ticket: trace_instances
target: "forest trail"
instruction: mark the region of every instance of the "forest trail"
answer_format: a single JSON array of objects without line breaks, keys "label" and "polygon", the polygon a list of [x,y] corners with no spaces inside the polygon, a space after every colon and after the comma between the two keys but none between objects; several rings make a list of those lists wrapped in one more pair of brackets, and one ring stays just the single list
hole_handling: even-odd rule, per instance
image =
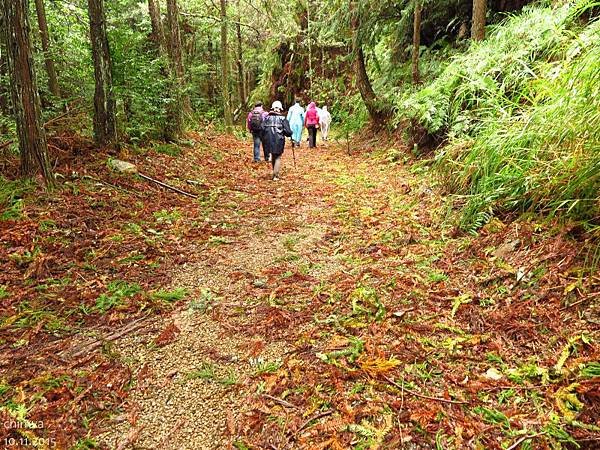
[{"label": "forest trail", "polygon": [[[556,300],[553,289],[566,274],[550,271],[536,272],[536,266],[561,261],[566,269],[576,253],[574,247],[560,238],[535,243],[533,224],[509,227],[496,220],[479,238],[454,236],[452,227],[443,221],[444,203],[419,165],[405,167],[384,151],[349,156],[342,145],[296,150],[296,168],[289,150],[285,153],[282,181],[271,182],[267,163],[250,163],[250,144],[231,139],[221,138],[196,148],[209,163],[202,170],[213,179],[208,238],[187,243],[197,254],[195,260],[178,268],[171,286],[196,293],[192,300],[155,326],[153,331],[117,342],[116,351],[134,372],[134,386],[120,422],[100,439],[113,449],[129,442],[136,448],[216,449],[229,448],[365,448],[428,448],[436,442],[460,448],[482,444],[489,448],[511,444],[529,433],[535,439],[548,434],[540,418],[555,408],[554,394],[546,390],[548,371],[556,362],[565,341],[546,337],[560,324],[565,337],[593,335],[593,318],[582,316],[562,325],[558,308],[546,308],[542,303]],[[593,359],[594,349],[581,340],[568,341],[584,360]]]},{"label": "forest trail", "polygon": [[[296,165],[289,149],[284,156],[283,180],[273,183],[269,178],[270,164],[249,164],[249,144],[237,142],[238,148],[234,155],[226,155],[229,175],[241,191],[228,193],[235,198],[241,192],[247,192],[249,208],[236,210],[235,206],[221,198],[213,214],[226,217],[223,236],[217,231],[207,244],[199,246],[203,261],[191,264],[175,276],[173,287],[201,293],[199,297],[156,327],[171,330],[174,324],[178,329],[170,344],[160,348],[149,345],[157,336],[140,335],[120,342],[118,351],[126,358],[135,362],[136,384],[129,413],[140,416],[135,426],[120,427],[102,438],[114,447],[128,435],[136,437],[136,444],[146,448],[225,448],[232,423],[239,423],[248,396],[249,378],[260,371],[271,372],[293,348],[292,343],[276,332],[271,335],[271,325],[278,329],[290,319],[285,310],[305,311],[312,295],[309,279],[330,274],[336,266],[335,259],[321,251],[318,244],[330,227],[321,214],[330,207],[323,195],[334,178],[347,174],[352,160],[342,153],[338,146],[331,144],[312,151],[306,147],[296,150]],[[234,238],[227,238],[227,228],[239,231]],[[286,269],[296,266],[293,272]]]},{"label": "forest trail", "polygon": [[[527,0],[307,2],[172,0],[103,1],[1,0],[0,89],[0,448],[116,449],[361,450],[416,449],[597,449],[600,442],[600,107],[600,11],[598,0],[533,1]],[[271,182],[269,165],[251,163],[251,142],[240,118],[257,99],[274,109],[313,103],[331,112],[334,131],[353,140],[350,150],[342,142],[285,155],[282,182]]]},{"label": "forest trail", "polygon": [[[223,155],[231,180],[240,190],[223,193],[213,214],[225,219],[208,242],[199,246],[201,261],[188,265],[175,275],[173,286],[202,294],[155,326],[169,342],[159,348],[152,344],[158,335],[139,335],[122,340],[116,349],[125,360],[133,362],[135,385],[127,413],[135,424],[124,422],[101,439],[112,447],[117,447],[127,435],[141,448],[222,449],[234,442],[244,415],[253,413],[248,403],[255,394],[252,378],[272,377],[286,358],[293,354],[302,332],[310,329],[311,304],[320,287],[347,268],[346,258],[353,258],[340,250],[362,238],[354,235],[343,237],[344,221],[358,221],[351,226],[353,235],[364,218],[370,226],[379,224],[381,211],[375,212],[376,202],[389,200],[400,210],[410,210],[408,173],[390,175],[388,167],[369,159],[358,160],[348,154],[346,146],[327,142],[313,151],[305,145],[296,151],[296,162],[289,147],[284,156],[282,180],[274,182],[269,179],[270,165],[248,163],[249,143],[236,142],[235,152]],[[235,199],[241,191],[248,200],[247,208],[235,208]],[[235,238],[228,238],[227,229],[237,229]],[[278,405],[292,406],[283,400]]]}]

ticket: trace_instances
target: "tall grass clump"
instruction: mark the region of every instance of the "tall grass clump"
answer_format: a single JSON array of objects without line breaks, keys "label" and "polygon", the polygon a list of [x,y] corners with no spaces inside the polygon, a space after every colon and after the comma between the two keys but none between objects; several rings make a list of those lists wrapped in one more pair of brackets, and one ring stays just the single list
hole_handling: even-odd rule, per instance
[{"label": "tall grass clump", "polygon": [[401,99],[397,109],[404,115],[417,120],[432,134],[442,133],[451,137],[475,134],[485,119],[512,115],[515,109],[527,101],[532,87],[531,81],[537,79],[545,69],[545,62],[561,57],[560,52],[565,50],[571,38],[569,29],[569,6],[564,6],[558,9],[547,7],[528,7],[519,15],[511,16],[498,25],[491,27],[489,36],[485,41],[473,43],[467,52],[455,57],[438,78],[430,84],[407,98]]},{"label": "tall grass clump", "polygon": [[495,212],[506,210],[533,210],[548,214],[561,213],[576,219],[593,221],[598,219],[600,178],[600,21],[588,27],[573,43],[564,60],[553,65],[544,78],[536,80],[531,104],[512,115],[485,121],[467,149],[453,153],[456,144],[449,146],[449,152],[440,158],[440,169],[453,179],[455,191],[466,195],[466,203],[462,221],[463,228],[476,228]]},{"label": "tall grass clump", "polygon": [[494,29],[486,41],[472,45],[468,52],[454,59],[441,76],[431,84],[404,101],[405,110],[431,133],[441,133],[448,137],[448,145],[437,154],[437,169],[449,191],[455,193],[463,208],[461,228],[474,232],[495,214],[513,211],[535,211],[550,215],[559,213],[575,219],[596,222],[599,218],[600,162],[600,27],[598,21],[581,24],[577,16],[586,9],[581,5],[592,2],[583,0],[556,8],[540,6],[531,7],[518,16],[511,17]]}]

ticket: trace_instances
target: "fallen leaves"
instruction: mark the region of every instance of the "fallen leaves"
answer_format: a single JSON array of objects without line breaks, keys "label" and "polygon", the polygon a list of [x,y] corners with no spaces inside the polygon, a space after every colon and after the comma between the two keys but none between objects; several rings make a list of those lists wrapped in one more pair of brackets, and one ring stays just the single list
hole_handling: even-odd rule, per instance
[{"label": "fallen leaves", "polygon": [[388,359],[384,358],[368,358],[368,357],[359,359],[358,364],[362,371],[364,371],[368,376],[376,378],[379,374],[386,374],[398,367],[402,362],[392,356]]},{"label": "fallen leaves", "polygon": [[[597,322],[599,278],[584,275],[581,245],[550,228],[527,222],[485,228],[478,237],[458,235],[443,220],[445,203],[437,192],[411,197],[421,186],[433,186],[426,172],[416,175],[399,166],[362,155],[347,156],[335,146],[316,159],[300,154],[297,171],[288,171],[280,185],[266,185],[260,170],[244,162],[246,145],[230,137],[212,136],[176,158],[156,154],[136,156],[133,161],[151,175],[199,195],[197,203],[136,179],[107,173],[102,155],[67,162],[63,170],[66,189],[54,198],[25,203],[23,219],[0,222],[0,284],[10,297],[1,298],[3,365],[25,369],[8,373],[1,395],[30,409],[30,418],[60,423],[65,406],[71,417],[103,417],[123,401],[131,375],[107,342],[97,339],[84,342],[76,358],[64,349],[67,334],[93,331],[105,337],[142,314],[160,314],[184,298],[168,286],[173,274],[190,261],[206,258],[212,264],[225,264],[230,290],[190,292],[195,310],[219,321],[228,334],[244,334],[252,343],[243,350],[253,364],[250,379],[231,388],[248,397],[242,423],[234,423],[232,411],[227,412],[226,429],[232,440],[242,439],[251,448],[399,448],[405,444],[424,447],[451,445],[493,448],[514,446],[533,438],[543,445],[557,445],[570,434],[584,440],[595,430],[575,427],[572,423],[598,424]],[[259,260],[242,268],[232,256],[245,250],[249,236],[281,236],[284,240],[274,261]],[[82,421],[73,420],[55,434],[69,444],[86,433]],[[269,345],[284,342],[292,348],[281,361],[263,359]],[[181,331],[171,322],[153,342],[160,347],[174,342]],[[51,412],[30,400],[41,394],[54,408]],[[519,425],[528,434],[518,438],[511,429]],[[143,384],[151,368],[140,371],[137,382]],[[217,146],[227,164],[213,160]],[[180,423],[169,432],[175,441]],[[94,180],[78,174],[93,174]]]},{"label": "fallen leaves", "polygon": [[154,343],[157,347],[163,347],[175,341],[181,330],[173,323],[168,324],[160,334],[155,338]]}]

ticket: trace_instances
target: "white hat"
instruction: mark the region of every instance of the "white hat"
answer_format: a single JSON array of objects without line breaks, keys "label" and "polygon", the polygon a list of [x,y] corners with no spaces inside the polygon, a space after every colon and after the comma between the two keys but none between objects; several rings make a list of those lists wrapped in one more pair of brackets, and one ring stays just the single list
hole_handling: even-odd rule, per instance
[{"label": "white hat", "polygon": [[279,101],[273,101],[271,109],[274,110],[283,110],[283,106],[281,102]]}]

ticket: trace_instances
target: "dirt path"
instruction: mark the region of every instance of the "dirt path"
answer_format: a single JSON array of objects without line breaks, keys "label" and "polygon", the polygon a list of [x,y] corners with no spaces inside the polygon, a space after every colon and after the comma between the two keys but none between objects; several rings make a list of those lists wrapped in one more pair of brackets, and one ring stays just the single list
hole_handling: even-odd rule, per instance
[{"label": "dirt path", "polygon": [[[259,324],[253,318],[268,315],[283,300],[276,297],[278,286],[272,276],[293,261],[307,261],[304,284],[315,275],[323,275],[331,271],[327,255],[315,248],[328,228],[317,216],[327,206],[323,199],[320,178],[324,176],[325,168],[303,148],[298,152],[295,169],[290,155],[285,155],[283,178],[279,183],[269,181],[267,164],[251,165],[235,157],[244,153],[241,148],[233,155],[224,156],[232,159],[231,176],[243,173],[242,184],[251,179],[254,185],[246,186],[249,208],[236,208],[236,192],[228,192],[219,199],[220,206],[213,212],[213,216],[223,216],[222,229],[236,229],[240,232],[233,239],[217,232],[209,242],[200,245],[203,261],[189,265],[176,275],[173,287],[202,293],[184,308],[155,326],[155,332],[122,340],[116,349],[137,374],[128,411],[117,419],[122,423],[101,438],[106,444],[116,447],[129,439],[138,448],[157,448],[222,449],[231,443],[231,434],[240,422],[249,395],[250,379],[253,375],[271,372],[293,347],[287,340],[270,336],[268,324],[256,333],[251,330]],[[158,336],[166,336],[168,344],[157,347],[154,343]],[[278,320],[286,321],[288,317],[275,317],[274,324],[279,325]],[[334,156],[326,156],[325,161],[333,162]],[[302,304],[308,298],[295,300]],[[331,146],[328,151],[339,151]]]},{"label": "dirt path", "polygon": [[[525,440],[546,439],[551,434],[545,414],[558,408],[550,395],[532,396],[565,345],[572,345],[584,365],[598,351],[593,345],[567,340],[576,335],[592,336],[597,330],[584,314],[572,319],[569,330],[556,328],[558,309],[542,308],[542,304],[563,301],[555,289],[563,284],[576,254],[574,245],[559,239],[535,240],[535,232],[526,224],[513,229],[497,221],[476,240],[468,236],[456,237],[452,226],[445,223],[443,198],[434,193],[433,181],[413,165],[414,174],[390,158],[388,153],[349,156],[335,144],[315,151],[304,148],[297,152],[296,168],[286,152],[282,181],[270,182],[266,165],[247,163],[248,150],[236,142],[222,153],[221,167],[227,167],[223,184],[214,188],[206,221],[212,229],[210,239],[198,242],[199,262],[181,267],[172,286],[199,293],[171,317],[157,324],[154,331],[117,342],[116,352],[133,370],[135,382],[125,409],[101,440],[112,448],[222,449],[227,448],[429,448],[437,443],[443,448],[496,447],[532,434]],[[514,276],[525,267],[527,278],[518,286]],[[557,421],[553,430],[563,430],[563,422]],[[560,381],[551,390],[568,387]]]}]

